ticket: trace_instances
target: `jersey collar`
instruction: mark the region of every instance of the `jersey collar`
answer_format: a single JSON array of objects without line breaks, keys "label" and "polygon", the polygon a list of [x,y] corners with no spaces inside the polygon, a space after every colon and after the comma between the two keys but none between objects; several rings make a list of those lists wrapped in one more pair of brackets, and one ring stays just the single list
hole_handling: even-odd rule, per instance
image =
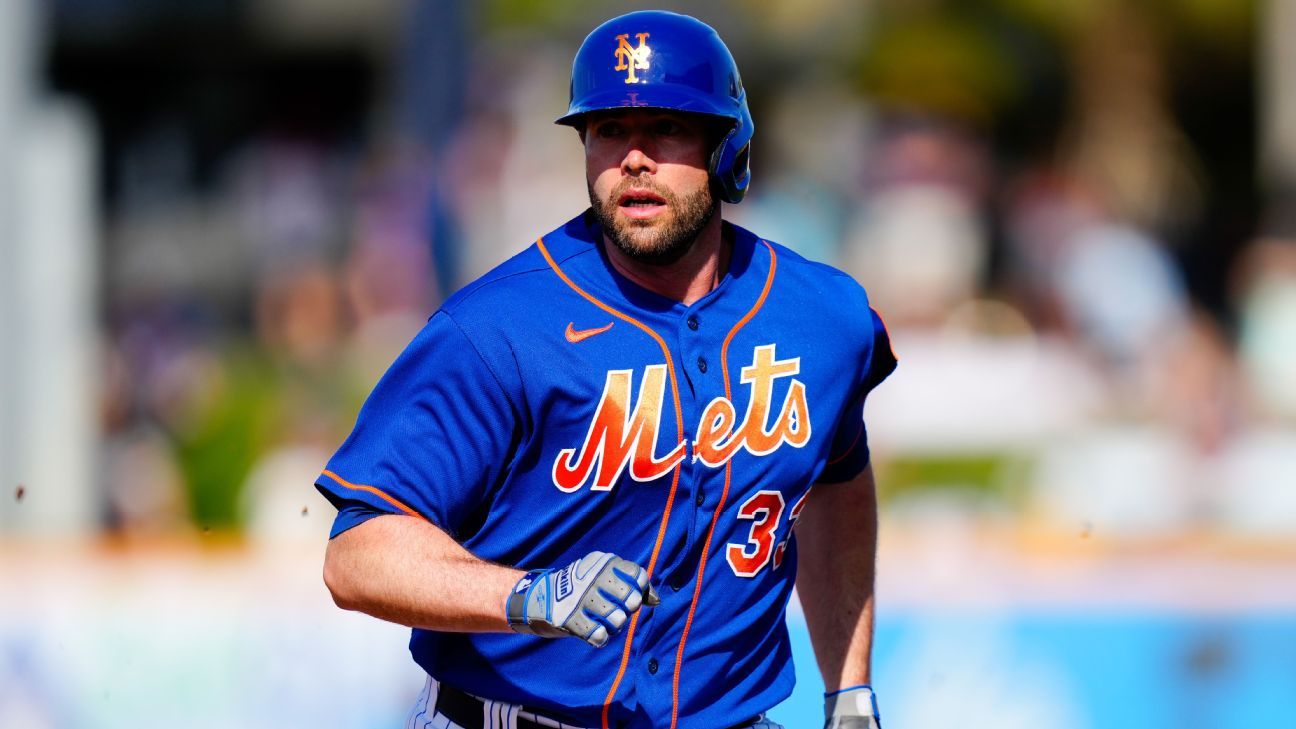
[{"label": "jersey collar", "polygon": [[561,263],[565,271],[583,285],[588,285],[602,296],[632,308],[664,315],[682,315],[726,294],[729,290],[740,288],[752,263],[757,237],[745,229],[726,221],[722,222],[723,232],[733,243],[729,264],[724,276],[715,288],[690,306],[647,289],[621,275],[609,261],[604,246],[601,227],[591,210],[587,210],[569,222],[560,230],[572,242],[574,249]]}]

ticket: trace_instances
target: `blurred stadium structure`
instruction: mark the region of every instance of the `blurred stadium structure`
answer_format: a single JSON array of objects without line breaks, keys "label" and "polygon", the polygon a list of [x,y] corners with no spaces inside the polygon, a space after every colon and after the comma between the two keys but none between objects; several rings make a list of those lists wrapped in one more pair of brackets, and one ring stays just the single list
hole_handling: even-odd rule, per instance
[{"label": "blurred stadium structure", "polygon": [[[721,1],[665,4],[715,24],[739,58],[757,122],[753,195],[727,217],[857,276],[889,322],[902,366],[867,406],[884,500],[877,681],[889,727],[1281,727],[1296,715],[1296,43],[1296,0]],[[0,712],[0,726],[393,726],[419,683],[402,649],[403,631],[333,609],[317,576],[331,509],[309,486],[379,374],[444,296],[585,206],[579,149],[569,131],[550,123],[564,109],[569,59],[584,32],[631,3],[417,0],[8,0],[0,5]],[[802,685],[776,715],[794,729],[819,725],[814,669],[794,610]]]}]

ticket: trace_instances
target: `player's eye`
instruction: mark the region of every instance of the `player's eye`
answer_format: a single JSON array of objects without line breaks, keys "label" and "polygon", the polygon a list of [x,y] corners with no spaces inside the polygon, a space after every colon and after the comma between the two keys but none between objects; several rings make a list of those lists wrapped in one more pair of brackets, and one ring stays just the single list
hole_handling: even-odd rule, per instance
[{"label": "player's eye", "polygon": [[624,128],[622,124],[616,121],[607,121],[597,125],[595,129],[596,136],[600,138],[614,138],[620,136],[624,133]]},{"label": "player's eye", "polygon": [[674,136],[680,134],[684,131],[684,126],[677,121],[669,118],[665,118],[657,121],[654,126],[656,134],[663,136]]}]

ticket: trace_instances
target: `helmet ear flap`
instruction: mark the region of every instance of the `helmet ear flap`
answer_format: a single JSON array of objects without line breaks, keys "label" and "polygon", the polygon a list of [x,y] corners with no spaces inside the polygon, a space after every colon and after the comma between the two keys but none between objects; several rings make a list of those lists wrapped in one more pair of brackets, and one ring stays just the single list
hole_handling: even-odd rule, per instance
[{"label": "helmet ear flap", "polygon": [[731,203],[737,203],[742,201],[750,185],[750,153],[752,134],[752,124],[744,104],[744,114],[723,137],[711,155],[710,168],[713,190],[721,201]]},{"label": "helmet ear flap", "polygon": [[735,188],[739,190],[739,198],[746,193],[750,180],[750,158],[751,144],[749,140],[739,150],[731,167],[731,174],[733,175]]},{"label": "helmet ear flap", "polygon": [[[742,201],[749,186],[750,178],[749,160],[750,156],[750,141],[734,154],[731,146],[724,144],[718,147],[712,155],[710,169],[713,194],[722,201],[728,203],[737,203]],[[726,163],[726,158],[733,160]]]},{"label": "helmet ear flap", "polygon": [[725,151],[736,129],[731,127],[728,131],[724,132],[714,147],[708,162],[708,170],[713,194],[723,202],[730,202],[723,180],[723,159]]}]

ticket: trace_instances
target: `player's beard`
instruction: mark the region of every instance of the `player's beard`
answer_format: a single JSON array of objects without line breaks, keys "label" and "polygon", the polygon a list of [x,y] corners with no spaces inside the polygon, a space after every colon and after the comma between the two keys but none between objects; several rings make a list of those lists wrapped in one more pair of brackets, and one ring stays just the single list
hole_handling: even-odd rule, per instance
[{"label": "player's beard", "polygon": [[[709,187],[681,196],[647,178],[627,177],[620,182],[605,199],[599,199],[591,184],[587,184],[592,208],[605,234],[622,253],[633,260],[652,265],[669,265],[679,260],[690,248],[717,210],[717,203]],[[623,193],[632,188],[649,190],[664,199],[666,204],[665,221],[654,218],[649,220],[621,219],[617,215],[619,207],[618,202]]]}]

